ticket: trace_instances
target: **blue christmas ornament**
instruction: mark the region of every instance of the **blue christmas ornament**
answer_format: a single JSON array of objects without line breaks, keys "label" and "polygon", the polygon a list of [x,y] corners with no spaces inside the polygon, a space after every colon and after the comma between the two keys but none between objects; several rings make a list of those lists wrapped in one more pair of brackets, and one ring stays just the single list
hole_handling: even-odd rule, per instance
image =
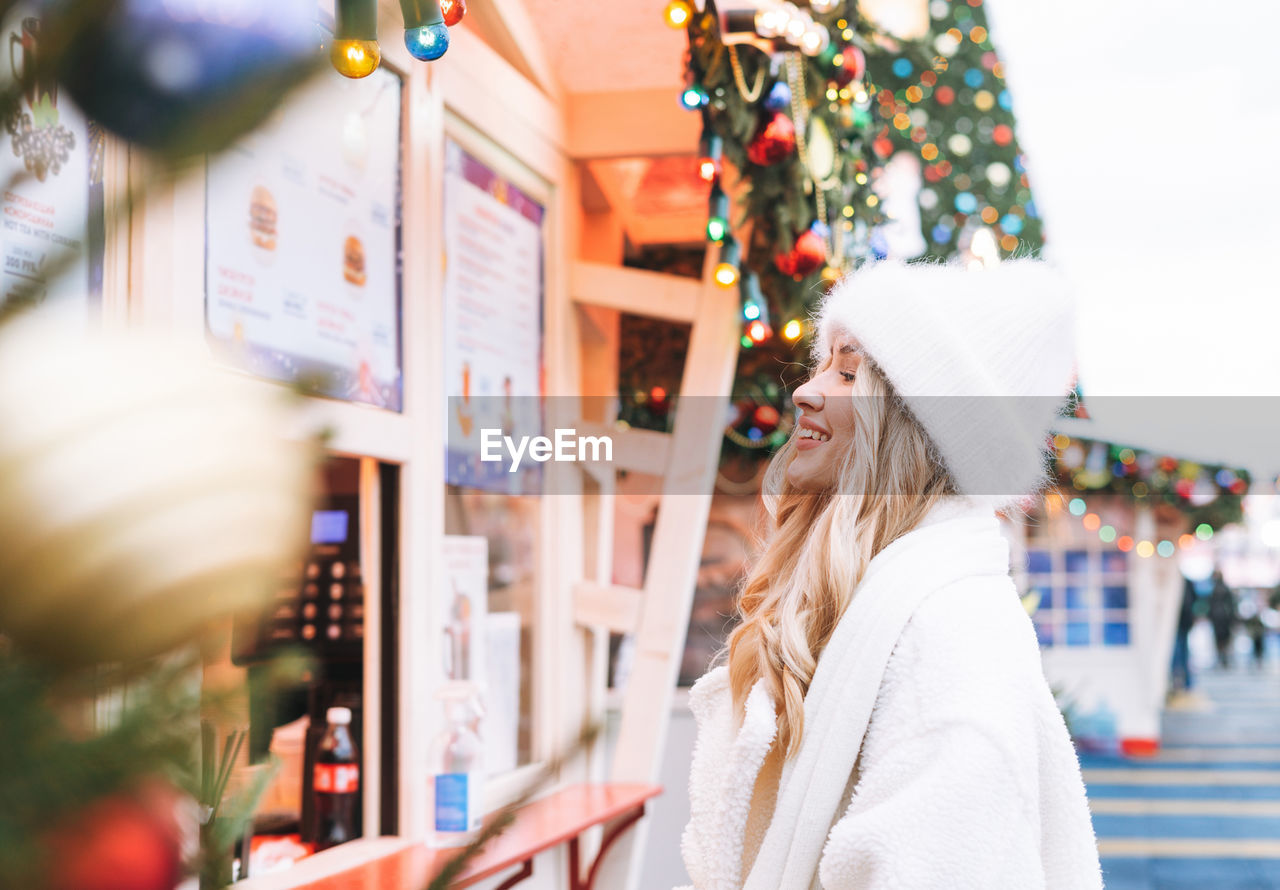
[{"label": "blue christmas ornament", "polygon": [[809,229],[822,238],[827,238],[830,234],[830,229],[828,225],[820,220],[815,220]]},{"label": "blue christmas ornament", "polygon": [[791,91],[789,86],[785,81],[779,80],[774,84],[765,100],[765,107],[769,110],[775,112],[785,112],[790,108],[791,98]]},{"label": "blue christmas ornament", "polygon": [[934,226],[931,233],[934,241],[943,244],[947,243],[951,240],[952,230],[941,224]]},{"label": "blue christmas ornament", "polygon": [[984,77],[983,71],[979,68],[971,68],[965,71],[963,78],[966,85],[975,89],[983,85]]},{"label": "blue christmas ornament", "polygon": [[976,197],[971,192],[959,192],[954,200],[954,205],[957,211],[963,213],[968,214],[974,212],[977,208],[978,202]]},{"label": "blue christmas ornament", "polygon": [[895,75],[900,78],[907,78],[913,73],[913,66],[910,60],[904,57],[900,57],[893,62],[892,66],[892,70]]},{"label": "blue christmas ornament", "polygon": [[1014,161],[1014,167],[1017,172],[1022,173],[1027,171],[1024,164],[1024,156],[1020,153],[1015,156]]},{"label": "blue christmas ornament", "polygon": [[1012,110],[1012,98],[1009,90],[1007,89],[1001,91],[998,97],[998,104],[1002,109],[1007,111]]},{"label": "blue christmas ornament", "polygon": [[35,7],[38,18],[55,28],[67,44],[56,60],[54,74],[86,116],[125,139],[146,148],[172,154],[188,154],[220,149],[263,121],[318,60],[314,3],[303,0],[221,0],[217,4],[201,0],[44,0]]},{"label": "blue christmas ornament", "polygon": [[1033,219],[1038,218],[1038,212],[1034,201],[1027,201],[1025,205],[1025,210],[1028,217]]},{"label": "blue christmas ornament", "polygon": [[763,438],[763,432],[757,427],[752,426],[747,433],[747,437],[752,441],[758,441]]},{"label": "blue christmas ornament", "polygon": [[1007,214],[1000,220],[1000,226],[1005,233],[1016,236],[1022,231],[1024,223],[1020,217],[1012,214]]}]

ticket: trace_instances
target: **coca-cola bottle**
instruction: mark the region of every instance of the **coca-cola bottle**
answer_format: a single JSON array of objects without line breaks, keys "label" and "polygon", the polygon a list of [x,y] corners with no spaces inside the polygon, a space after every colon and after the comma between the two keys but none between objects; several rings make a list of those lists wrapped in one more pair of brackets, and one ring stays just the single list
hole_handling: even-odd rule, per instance
[{"label": "coca-cola bottle", "polygon": [[345,707],[331,707],[326,711],[327,729],[318,746],[314,762],[313,785],[316,820],[316,851],[323,850],[355,838],[355,807],[360,784],[357,751],[350,734],[351,710]]}]

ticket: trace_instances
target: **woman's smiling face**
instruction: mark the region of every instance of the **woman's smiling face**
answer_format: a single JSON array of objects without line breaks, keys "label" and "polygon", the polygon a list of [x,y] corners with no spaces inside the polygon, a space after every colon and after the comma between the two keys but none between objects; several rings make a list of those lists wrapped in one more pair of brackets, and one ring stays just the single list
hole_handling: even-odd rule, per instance
[{"label": "woman's smiling face", "polygon": [[798,410],[798,415],[795,451],[787,469],[787,481],[800,491],[819,492],[835,486],[843,456],[851,445],[855,419],[853,389],[856,376],[863,364],[864,357],[855,339],[847,334],[839,334],[833,340],[831,350],[810,378],[794,392],[792,399]]}]

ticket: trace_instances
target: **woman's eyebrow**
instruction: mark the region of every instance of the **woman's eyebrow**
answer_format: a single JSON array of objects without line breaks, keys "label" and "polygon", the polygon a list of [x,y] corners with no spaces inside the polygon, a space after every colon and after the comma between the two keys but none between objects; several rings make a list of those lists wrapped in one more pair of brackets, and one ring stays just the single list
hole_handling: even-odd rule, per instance
[{"label": "woman's eyebrow", "polygon": [[839,348],[838,352],[842,355],[859,353],[861,350],[856,344],[850,343],[846,343]]}]

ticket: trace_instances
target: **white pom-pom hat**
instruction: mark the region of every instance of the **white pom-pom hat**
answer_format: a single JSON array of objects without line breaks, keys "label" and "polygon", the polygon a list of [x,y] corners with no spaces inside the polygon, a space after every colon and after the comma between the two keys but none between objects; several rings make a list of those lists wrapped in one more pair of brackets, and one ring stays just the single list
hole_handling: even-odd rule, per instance
[{"label": "white pom-pom hat", "polygon": [[1075,346],[1073,301],[1065,281],[1046,263],[1028,258],[1004,262],[993,268],[970,271],[957,264],[882,262],[867,266],[836,284],[820,305],[813,356],[819,364],[829,355],[834,339],[842,333],[852,336],[884,375],[935,444],[960,491],[1004,509],[1043,487],[1046,481],[1046,441],[1052,424],[1073,386]]}]

